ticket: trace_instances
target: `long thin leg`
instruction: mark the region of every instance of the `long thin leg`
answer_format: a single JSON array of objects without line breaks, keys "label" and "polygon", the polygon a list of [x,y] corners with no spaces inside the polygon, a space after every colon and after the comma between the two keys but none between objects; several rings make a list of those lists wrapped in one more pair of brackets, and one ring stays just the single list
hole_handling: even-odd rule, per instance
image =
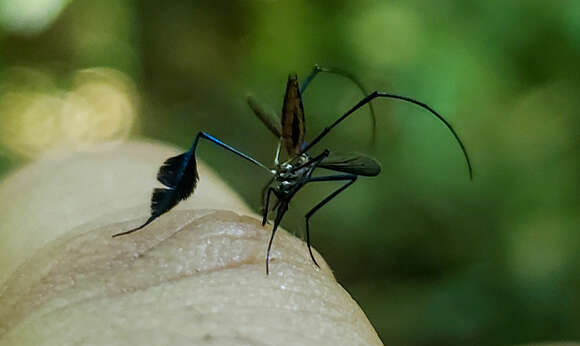
[{"label": "long thin leg", "polygon": [[354,112],[372,100],[378,97],[390,98],[397,99],[412,103],[426,109],[439,119],[451,132],[461,148],[467,163],[470,179],[473,177],[471,163],[465,147],[463,143],[451,125],[443,117],[427,104],[421,102],[408,97],[382,92],[375,91],[364,98],[329,126],[327,127],[319,134],[301,151],[302,153],[306,152],[324,137],[336,126]]},{"label": "long thin leg", "polygon": [[279,207],[271,235],[268,245],[267,249],[266,260],[266,274],[269,275],[269,261],[271,248],[275,234],[283,216],[287,210],[288,206],[287,203],[282,203]]},{"label": "long thin leg", "polygon": [[190,152],[195,152],[197,145],[199,139],[201,138],[206,139],[245,159],[265,169],[272,174],[272,172],[270,169],[260,162],[246,154],[232,147],[218,139],[207,133],[203,131],[200,131],[197,136],[195,141],[190,150]]},{"label": "long thin leg", "polygon": [[307,183],[314,182],[341,181],[348,180],[348,182],[343,185],[325,198],[320,202],[305,215],[306,221],[306,237],[308,250],[311,258],[316,266],[319,267],[319,266],[313,254],[311,247],[309,225],[309,220],[311,216],[323,206],[351,185],[357,180],[358,175],[343,174],[345,175],[339,175],[318,177],[310,178]]},{"label": "long thin leg", "polygon": [[281,148],[282,143],[282,139],[280,137],[280,140],[278,142],[277,148],[274,160],[275,167],[279,165],[279,159]]},{"label": "long thin leg", "polygon": [[274,192],[274,189],[270,187],[268,190],[265,203],[264,206],[263,216],[262,225],[263,226],[266,224],[269,210],[270,197],[272,192]]},{"label": "long thin leg", "polygon": [[168,159],[164,163],[159,169],[157,179],[168,188],[158,188],[154,189],[151,200],[151,214],[147,221],[140,226],[130,230],[112,235],[115,237],[130,234],[143,228],[160,216],[176,206],[179,202],[188,198],[193,192],[197,184],[198,178],[197,165],[195,155],[199,139],[205,139],[224,148],[229,151],[261,167],[272,173],[265,165],[246,154],[224,143],[218,139],[205,132],[200,131],[197,136],[190,150],[182,154]]},{"label": "long thin leg", "polygon": [[303,94],[306,89],[310,83],[318,74],[318,73],[322,72],[322,70],[318,65],[314,65],[312,70],[308,76],[304,79],[301,86],[300,87],[300,94]]},{"label": "long thin leg", "polygon": [[266,199],[267,196],[265,195],[268,193],[270,186],[274,180],[274,177],[272,177],[268,182],[262,189],[261,194],[261,202],[262,212],[264,211]]},{"label": "long thin leg", "polygon": [[[300,91],[301,95],[305,91],[307,87],[310,83],[320,72],[333,73],[344,77],[348,79],[356,85],[360,89],[364,96],[369,95],[366,88],[362,84],[354,75],[344,70],[335,68],[321,67],[315,64],[311,72],[306,78],[302,84]],[[372,127],[372,143],[376,142],[375,141],[376,125],[376,118],[374,108],[372,103],[368,103],[371,115]]]}]

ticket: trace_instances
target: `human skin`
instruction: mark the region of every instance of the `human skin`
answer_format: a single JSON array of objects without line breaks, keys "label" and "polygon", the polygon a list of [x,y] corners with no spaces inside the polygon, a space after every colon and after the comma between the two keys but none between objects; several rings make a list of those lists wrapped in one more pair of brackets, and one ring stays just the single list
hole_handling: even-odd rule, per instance
[{"label": "human skin", "polygon": [[0,183],[0,200],[8,201],[0,214],[0,345],[337,345],[381,345],[381,341],[358,305],[336,281],[320,254],[314,252],[321,269],[314,266],[302,241],[281,230],[276,235],[270,262],[270,275],[265,274],[265,252],[272,226],[262,227],[258,218],[217,175],[200,163],[200,183],[192,197],[139,232],[114,239],[111,235],[137,226],[149,216],[148,203],[158,167],[165,159],[178,153],[176,149],[160,144],[140,142],[108,144],[89,152],[52,154],[15,172]]}]

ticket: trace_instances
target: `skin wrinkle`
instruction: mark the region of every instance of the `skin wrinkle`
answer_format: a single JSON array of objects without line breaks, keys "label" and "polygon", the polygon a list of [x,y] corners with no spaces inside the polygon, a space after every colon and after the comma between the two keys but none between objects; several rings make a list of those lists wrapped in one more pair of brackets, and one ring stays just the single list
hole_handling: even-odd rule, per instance
[{"label": "skin wrinkle", "polygon": [[[208,215],[204,215],[193,219],[183,225],[178,227],[176,231],[170,234],[164,238],[156,238],[160,241],[152,244],[145,250],[139,253],[139,257],[143,256],[149,252],[159,247],[169,241],[175,239],[175,237],[179,235],[179,232],[181,232],[187,227],[194,227],[200,223]],[[215,235],[207,235],[206,239],[207,238],[215,237]],[[203,240],[204,238],[198,237]]]},{"label": "skin wrinkle", "polygon": [[[185,279],[191,277],[191,276],[185,276],[157,283],[146,287],[142,287],[131,290],[125,291],[115,295],[95,297],[84,300],[76,301],[70,304],[38,315],[39,319],[45,317],[60,311],[65,311],[74,307],[77,307],[81,305],[91,303],[98,300],[102,300],[114,297],[131,294],[140,291],[144,291],[150,288]],[[248,305],[244,305],[240,307],[246,308],[250,312],[254,312],[261,310],[270,310],[278,313],[280,306],[275,307],[266,307],[255,305],[256,306]],[[307,310],[303,309],[291,309],[292,312],[297,312],[306,313],[314,315],[321,315],[320,311]],[[324,314],[329,318],[330,318],[342,324],[341,320],[330,314]],[[198,311],[201,316],[211,314],[212,312],[204,312],[203,314]],[[214,312],[212,314],[224,314],[223,310],[218,312]],[[239,307],[237,311],[243,311]],[[210,271],[205,273],[210,273],[214,271]],[[11,327],[15,327],[19,324],[17,324]]]},{"label": "skin wrinkle", "polygon": [[[183,232],[186,227],[196,228],[195,226],[204,222],[206,217],[213,218],[214,216],[210,214],[193,220],[180,228],[175,232],[171,234],[167,237],[160,240],[158,243],[154,244],[144,251],[139,253],[137,257],[134,262],[137,262],[139,259],[146,258],[147,254],[154,250],[155,250],[164,245],[171,240],[175,239],[179,232]],[[212,235],[214,234],[203,237],[198,237],[199,239],[204,240],[208,240],[213,238],[218,239],[222,239],[226,238],[233,239],[257,239],[257,237],[251,237],[243,238],[225,235]],[[233,262],[227,267],[219,267],[214,269],[208,270],[201,270],[197,272],[199,273],[208,272],[220,270],[227,268],[235,267],[237,263]],[[250,261],[245,263],[251,263]]]},{"label": "skin wrinkle", "polygon": [[210,345],[216,344],[217,345],[221,345],[225,344],[227,345],[232,344],[232,340],[233,341],[243,342],[245,346],[246,345],[264,346],[268,344],[259,342],[259,341],[250,337],[241,335],[237,336],[217,335],[212,335],[208,334],[201,337],[197,340],[201,341],[205,344]]},{"label": "skin wrinkle", "polygon": [[[150,247],[143,251],[136,254],[135,259],[136,261],[140,258],[145,257],[147,253],[154,249],[168,239],[174,236],[175,236],[176,233],[180,231],[184,228],[192,224],[196,219],[193,219],[192,221],[185,224],[179,227],[178,226],[177,232],[176,232],[172,234],[168,237],[163,239],[158,243],[156,244],[152,244]],[[114,258],[117,259],[122,256],[124,255],[122,253],[118,256]]]},{"label": "skin wrinkle", "polygon": [[[250,311],[254,309],[269,310],[274,312],[281,307],[286,307],[286,305],[278,305],[275,307],[261,307],[257,305],[254,306],[246,304],[237,305],[238,308],[249,308]],[[325,303],[325,307],[333,307],[332,311],[339,311],[344,310],[340,305],[329,303],[328,300],[321,299],[317,299],[317,301]],[[310,310],[304,308],[300,309],[292,309],[290,310],[295,311],[316,314],[320,314],[320,310]],[[327,317],[336,317],[338,314],[333,315],[329,313],[325,313]],[[305,294],[299,293],[300,296],[309,297]]]},{"label": "skin wrinkle", "polygon": [[[305,314],[313,316],[321,316],[334,321],[338,325],[343,325],[346,327],[350,325],[351,321],[340,318],[340,314],[339,316],[327,313],[321,313],[320,311],[301,309],[286,309],[294,313],[298,313]],[[247,309],[248,312],[257,312],[270,311],[276,313],[279,311],[280,306],[274,307],[276,308],[272,307],[252,306],[247,305],[243,307]],[[225,314],[221,311],[219,312],[213,312],[213,314]],[[238,306],[238,312],[244,310],[240,310]],[[206,314],[212,314],[211,312]]]},{"label": "skin wrinkle", "polygon": [[[338,314],[322,313],[323,317],[333,320],[337,325],[343,325],[347,328],[352,321],[341,319],[340,308],[337,308],[336,311],[339,312]],[[277,312],[280,306],[275,307],[266,307],[245,305],[242,307],[246,309],[250,312],[253,312],[267,310],[274,312]],[[317,310],[295,309],[291,309],[292,312],[298,312],[302,314],[308,314],[314,316],[321,316],[321,312]],[[223,314],[223,312],[217,312],[215,313]],[[239,308],[236,310],[241,311]]]},{"label": "skin wrinkle", "polygon": [[[279,334],[285,333],[289,333],[287,329],[283,327],[277,327],[269,326],[268,328],[273,331],[275,331]],[[276,313],[277,311],[276,309],[272,308],[263,308],[263,307],[258,310],[252,309],[248,309],[252,312],[263,312],[259,310],[266,310],[270,311],[271,310]],[[222,311],[218,312],[214,312],[214,314],[225,314],[223,313],[225,312]],[[316,339],[310,339],[308,340],[316,341]],[[304,312],[302,311],[291,311],[294,312]],[[304,334],[300,336],[304,337]],[[248,307],[251,308],[253,307]]]},{"label": "skin wrinkle", "polygon": [[[59,311],[65,311],[74,307],[77,306],[89,303],[96,300],[104,300],[110,298],[110,296],[103,296],[76,302],[45,313],[37,317],[41,318],[55,313]],[[274,307],[253,306],[249,305],[242,306],[249,311],[255,313],[261,310],[270,310],[275,313],[279,311],[280,306]],[[339,324],[349,325],[349,321],[342,320],[338,317],[331,314],[323,314],[324,316],[333,320]],[[294,312],[305,313],[317,316],[321,315],[320,311],[307,310],[303,309],[293,309],[290,311]],[[118,296],[144,290],[159,285],[165,285],[167,282],[161,282],[157,284],[147,287],[129,292],[124,292],[115,296]],[[274,329],[281,333],[288,332],[284,329],[277,329],[271,326],[270,329]],[[302,338],[316,342],[316,339],[308,338],[301,334]],[[217,315],[226,313],[222,311],[213,313]],[[212,314],[211,312],[206,312],[202,315]],[[183,277],[178,279],[180,280],[186,278]],[[243,310],[238,309],[238,313]]]},{"label": "skin wrinkle", "polygon": [[[139,254],[139,257],[145,257],[148,253],[171,240],[177,236],[179,232],[182,232],[184,228],[193,225],[193,228],[204,221],[206,217],[213,218],[214,216],[210,214],[191,221],[191,222],[185,225],[167,237],[163,239],[158,243],[152,246],[147,250]],[[196,270],[196,273],[211,272],[239,267],[239,266],[249,264],[255,264],[259,262],[256,257],[248,256],[246,260],[238,261],[232,261],[228,264],[219,266],[213,269],[200,270]],[[209,234],[196,238],[207,241],[212,239],[249,240],[258,240],[258,236],[251,236],[243,237],[224,234]]]}]

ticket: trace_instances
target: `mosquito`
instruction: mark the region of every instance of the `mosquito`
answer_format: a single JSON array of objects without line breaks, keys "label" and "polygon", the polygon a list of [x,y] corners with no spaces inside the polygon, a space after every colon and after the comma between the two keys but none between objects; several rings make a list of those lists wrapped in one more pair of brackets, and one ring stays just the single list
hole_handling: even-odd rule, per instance
[{"label": "mosquito", "polygon": [[[334,128],[359,109],[368,104],[371,112],[374,139],[375,115],[371,102],[374,98],[390,98],[412,103],[428,111],[443,123],[452,134],[460,147],[466,162],[470,179],[472,178],[472,166],[465,146],[449,122],[428,105],[409,97],[377,91],[368,94],[365,89],[354,76],[342,70],[326,68],[316,65],[301,86],[296,74],[290,74],[287,81],[281,116],[266,112],[260,107],[252,97],[248,97],[248,103],[253,112],[279,140],[274,160],[274,168],[269,168],[259,161],[204,131],[198,133],[190,149],[186,152],[166,160],[159,170],[156,178],[167,188],[155,188],[152,192],[150,217],[141,226],[113,235],[113,237],[129,234],[140,230],[190,196],[194,191],[199,179],[196,160],[196,152],[200,138],[207,140],[256,165],[267,171],[271,178],[262,191],[263,210],[262,226],[266,225],[270,210],[276,213],[266,252],[266,274],[269,275],[269,261],[273,239],[294,195],[307,184],[322,182],[343,182],[344,184],[324,198],[305,215],[306,227],[306,241],[309,254],[314,264],[319,267],[311,248],[310,229],[310,218],[321,208],[355,182],[359,176],[370,177],[378,175],[381,171],[380,163],[369,156],[358,154],[337,155],[326,149],[316,155],[311,155],[310,150]],[[324,129],[309,142],[305,142],[305,117],[302,96],[310,82],[321,72],[330,72],[346,77],[359,87],[365,96],[336,120]],[[314,172],[320,168],[334,173],[328,175],[313,176]],[[288,159],[280,163],[280,154],[282,146],[286,152]],[[270,209],[270,205],[272,193],[278,199]]]}]

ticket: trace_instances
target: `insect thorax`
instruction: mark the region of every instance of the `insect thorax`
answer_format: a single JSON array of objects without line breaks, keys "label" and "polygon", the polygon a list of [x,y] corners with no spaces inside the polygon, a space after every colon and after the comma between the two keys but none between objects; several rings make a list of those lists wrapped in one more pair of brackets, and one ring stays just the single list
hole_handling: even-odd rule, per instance
[{"label": "insect thorax", "polygon": [[305,179],[311,170],[311,165],[306,165],[303,167],[299,167],[310,161],[310,155],[303,153],[278,165],[275,177],[276,185],[276,189],[283,194],[293,194],[300,186],[304,184]]}]

